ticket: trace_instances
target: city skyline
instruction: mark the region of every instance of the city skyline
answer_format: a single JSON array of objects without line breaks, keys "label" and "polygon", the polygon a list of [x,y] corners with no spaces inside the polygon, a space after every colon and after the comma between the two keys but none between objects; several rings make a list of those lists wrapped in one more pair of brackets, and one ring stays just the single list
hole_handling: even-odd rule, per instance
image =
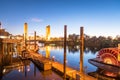
[{"label": "city skyline", "polygon": [[37,35],[45,35],[46,26],[49,25],[51,26],[51,36],[58,36],[56,37],[64,36],[63,31],[64,33],[64,25],[67,25],[67,30],[68,34],[74,34],[72,33],[79,34],[80,32],[80,27],[83,26],[84,28],[84,33],[88,35],[95,36],[111,36],[115,37],[116,35],[120,35],[119,33],[119,29],[120,23],[119,25],[120,17],[120,1],[118,0],[73,0],[75,1],[71,0],[10,0],[12,1],[6,0],[1,0],[0,7],[0,22],[2,23],[2,27],[6,29],[9,32],[13,34],[23,34],[24,30],[24,23],[27,23],[28,25],[28,33],[29,35],[34,33],[35,30],[37,33]]}]

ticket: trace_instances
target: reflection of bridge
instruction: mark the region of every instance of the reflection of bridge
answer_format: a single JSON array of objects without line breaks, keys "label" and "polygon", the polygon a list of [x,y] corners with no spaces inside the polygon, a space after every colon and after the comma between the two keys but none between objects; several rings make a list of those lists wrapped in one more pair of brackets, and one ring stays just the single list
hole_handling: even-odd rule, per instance
[{"label": "reflection of bridge", "polygon": [[[61,40],[36,40],[37,41],[41,43],[50,42],[65,42]],[[34,42],[35,40],[27,40],[27,42]]]}]

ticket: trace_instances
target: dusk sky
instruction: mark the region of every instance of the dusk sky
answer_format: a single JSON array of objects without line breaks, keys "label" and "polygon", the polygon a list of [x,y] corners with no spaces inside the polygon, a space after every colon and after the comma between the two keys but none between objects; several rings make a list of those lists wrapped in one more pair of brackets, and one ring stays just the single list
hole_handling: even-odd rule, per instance
[{"label": "dusk sky", "polygon": [[25,22],[27,22],[28,23],[29,31],[28,33],[32,35],[33,32],[36,31],[38,35],[42,35],[45,36],[45,29],[47,25],[50,25],[51,27],[51,36],[55,36],[60,37],[58,36],[63,36],[64,29],[64,25],[67,25],[68,33],[69,34],[74,34],[72,33],[79,34],[80,32],[80,26],[84,26],[84,30],[85,34],[93,36],[101,36],[99,35],[106,36],[113,36],[120,35],[120,0],[0,0],[0,22],[2,23],[2,27],[6,29],[9,32],[13,34],[23,34],[23,27]]}]

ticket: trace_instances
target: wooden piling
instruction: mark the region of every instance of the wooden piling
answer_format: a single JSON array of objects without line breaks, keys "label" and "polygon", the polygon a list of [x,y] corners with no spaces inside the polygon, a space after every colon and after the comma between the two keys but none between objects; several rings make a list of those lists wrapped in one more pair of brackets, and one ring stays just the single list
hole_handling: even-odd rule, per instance
[{"label": "wooden piling", "polygon": [[36,50],[36,31],[34,31],[34,50]]},{"label": "wooden piling", "polygon": [[4,47],[4,43],[2,43],[2,65],[4,61],[4,50],[5,52]]},{"label": "wooden piling", "polygon": [[25,33],[25,51],[27,48],[27,33]]},{"label": "wooden piling", "polygon": [[64,80],[66,80],[66,44],[67,32],[67,25],[65,25],[64,28],[64,69],[63,67],[64,71]]},{"label": "wooden piling", "polygon": [[7,53],[10,54],[10,45],[12,44],[8,43],[7,44]]},{"label": "wooden piling", "polygon": [[83,27],[80,27],[80,73],[83,73],[84,72],[83,68],[83,64],[84,52],[84,36]]},{"label": "wooden piling", "polygon": [[4,44],[3,42],[2,44],[2,52],[4,53],[5,50],[3,49],[5,49]]}]

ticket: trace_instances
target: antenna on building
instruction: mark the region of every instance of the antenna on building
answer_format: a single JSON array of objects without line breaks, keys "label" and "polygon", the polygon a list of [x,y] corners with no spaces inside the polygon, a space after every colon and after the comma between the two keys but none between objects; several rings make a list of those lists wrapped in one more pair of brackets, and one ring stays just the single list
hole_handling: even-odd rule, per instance
[{"label": "antenna on building", "polygon": [[1,22],[0,23],[0,29],[2,29]]}]

